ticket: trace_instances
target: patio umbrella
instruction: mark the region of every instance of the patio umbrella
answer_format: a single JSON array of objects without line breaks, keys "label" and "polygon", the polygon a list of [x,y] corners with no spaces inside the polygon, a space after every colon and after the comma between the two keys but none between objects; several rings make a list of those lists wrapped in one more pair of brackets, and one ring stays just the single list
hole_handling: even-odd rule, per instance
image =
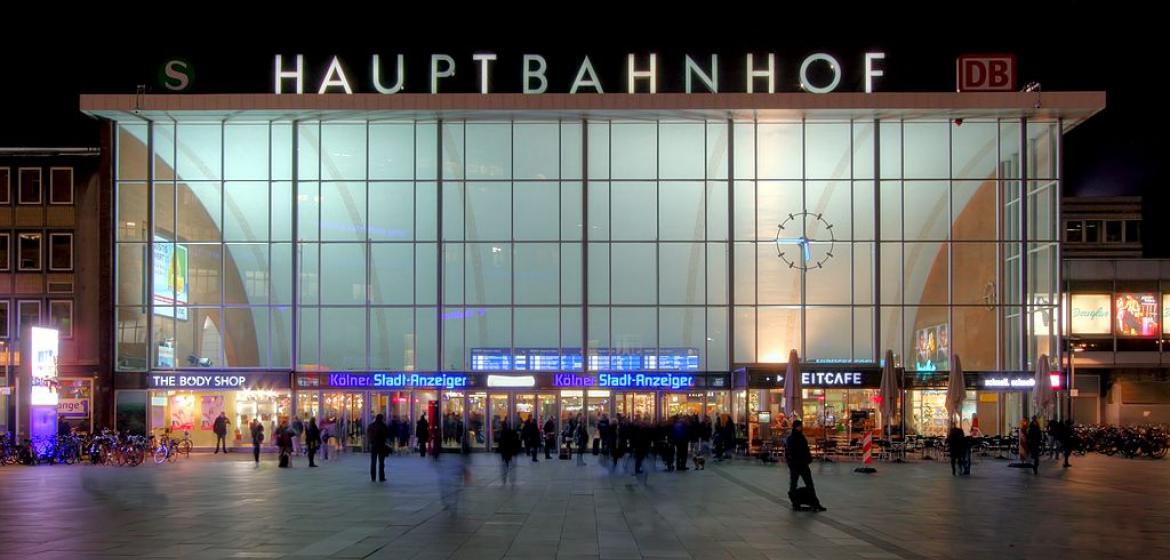
[{"label": "patio umbrella", "polygon": [[948,414],[948,418],[952,420],[957,416],[961,416],[962,404],[966,395],[966,389],[960,359],[957,354],[951,354],[950,367],[945,404],[945,408]]},{"label": "patio umbrella", "polygon": [[790,351],[784,382],[784,412],[787,417],[795,419],[802,419],[803,414],[802,399],[802,390],[801,375],[797,351],[794,349]]},{"label": "patio umbrella", "polygon": [[880,408],[880,412],[883,418],[883,426],[893,426],[899,393],[898,380],[897,380],[893,354],[892,350],[887,350],[885,355],[880,388],[880,395],[881,399]]},{"label": "patio umbrella", "polygon": [[1055,399],[1055,394],[1051,384],[1048,356],[1042,354],[1037,361],[1034,383],[1032,390],[1032,397],[1037,409],[1037,413],[1043,417],[1048,409],[1051,407]]}]

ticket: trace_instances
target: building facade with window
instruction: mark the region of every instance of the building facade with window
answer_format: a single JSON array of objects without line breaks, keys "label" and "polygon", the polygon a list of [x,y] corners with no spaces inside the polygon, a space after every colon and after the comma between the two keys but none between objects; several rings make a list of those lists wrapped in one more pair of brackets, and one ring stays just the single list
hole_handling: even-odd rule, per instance
[{"label": "building facade with window", "polygon": [[[997,373],[1033,370],[1040,355],[1060,356],[1058,317],[1061,136],[1104,106],[1103,93],[1043,93],[1043,104],[1033,94],[887,93],[664,94],[214,95],[82,96],[82,110],[105,121],[115,276],[112,330],[120,425],[191,430],[207,441],[208,416],[224,409],[236,428],[255,418],[272,423],[291,414],[318,416],[360,445],[361,427],[375,413],[430,419],[442,446],[491,446],[495,426],[533,416],[569,422],[579,414],[592,427],[602,415],[728,414],[747,429],[778,421],[780,398],[772,374],[795,348],[809,369],[825,367],[807,381],[804,419],[823,431],[875,418],[876,402],[867,373],[890,348],[908,376],[934,377],[959,352],[967,371]],[[1026,410],[1025,397],[1010,391],[987,396],[985,425],[1013,426]],[[908,429],[930,432],[939,410],[926,390],[903,408]],[[733,375],[749,366],[763,376]]]},{"label": "building facade with window", "polygon": [[23,431],[28,428],[17,413],[17,382],[19,368],[28,367],[21,350],[27,348],[30,327],[42,326],[59,330],[57,361],[59,415],[72,425],[87,432],[107,411],[98,395],[103,391],[110,397],[112,367],[103,357],[103,334],[107,329],[99,311],[109,280],[109,269],[101,265],[105,248],[101,241],[102,219],[96,210],[101,207],[102,184],[99,148],[0,148],[0,359],[4,367],[0,388],[0,431]]}]

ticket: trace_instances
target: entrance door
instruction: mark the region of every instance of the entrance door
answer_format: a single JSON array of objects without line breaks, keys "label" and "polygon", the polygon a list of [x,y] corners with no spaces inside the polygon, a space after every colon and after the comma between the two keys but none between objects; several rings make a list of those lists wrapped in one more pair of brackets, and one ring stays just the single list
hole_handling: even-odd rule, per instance
[{"label": "entrance door", "polygon": [[599,420],[604,416],[608,416],[611,397],[611,392],[608,390],[589,390],[587,394],[588,420],[589,435],[591,440],[600,436],[597,428]]},{"label": "entrance door", "polygon": [[514,428],[519,429],[527,420],[531,418],[535,421],[535,414],[537,414],[536,401],[536,394],[517,394],[515,397],[515,411],[513,423]]},{"label": "entrance door", "polygon": [[616,393],[615,402],[615,413],[619,413],[632,421],[638,420],[652,423],[656,421],[656,411],[655,394],[651,392],[625,392],[621,393]]},{"label": "entrance door", "polygon": [[486,393],[478,392],[480,393],[470,393],[467,398],[467,429],[465,435],[469,443],[471,449],[483,450],[487,448],[487,435],[485,429],[486,408],[487,398]]},{"label": "entrance door", "polygon": [[332,392],[324,394],[324,411],[325,423],[332,426],[336,438],[339,445],[348,449],[361,450],[364,444],[364,432],[365,428],[363,419],[365,399],[365,393],[352,393]]},{"label": "entrance door", "polygon": [[662,397],[662,408],[664,417],[670,418],[676,415],[685,416],[697,415],[701,417],[703,413],[703,406],[702,402],[703,396],[701,392],[695,392],[693,393],[664,393]]},{"label": "entrance door", "polygon": [[509,401],[509,394],[488,394],[491,419],[490,441],[492,450],[498,449],[498,444],[500,433],[504,423],[509,421],[510,412]]},{"label": "entrance door", "polygon": [[464,403],[464,393],[456,391],[444,391],[442,397],[441,444],[443,449],[460,450],[465,432]]},{"label": "entrance door", "polygon": [[[563,435],[570,425],[575,427],[577,420],[584,421],[583,415],[584,403],[584,390],[562,390],[560,393],[560,434]],[[574,438],[576,434],[571,434]]]}]

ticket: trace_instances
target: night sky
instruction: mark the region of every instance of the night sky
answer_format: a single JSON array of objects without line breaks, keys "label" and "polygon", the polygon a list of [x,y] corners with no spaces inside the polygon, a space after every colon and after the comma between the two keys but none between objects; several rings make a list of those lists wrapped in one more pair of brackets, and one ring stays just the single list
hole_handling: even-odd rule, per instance
[{"label": "night sky", "polygon": [[[176,56],[190,61],[196,71],[191,93],[270,92],[273,54],[306,53],[309,85],[318,80],[331,54],[341,56],[360,91],[369,91],[369,54],[407,54],[407,88],[425,89],[427,56],[432,53],[449,53],[457,60],[457,74],[451,89],[474,91],[475,67],[470,57],[473,52],[497,52],[492,87],[505,92],[519,90],[521,53],[539,53],[549,59],[550,92],[566,92],[583,54],[589,54],[609,92],[620,89],[625,53],[659,52],[663,91],[680,90],[682,55],[720,53],[724,85],[739,84],[743,54],[777,52],[781,91],[789,91],[801,58],[822,50],[838,56],[845,71],[840,91],[860,91],[862,53],[876,49],[888,53],[877,91],[954,91],[955,56],[966,53],[1014,53],[1018,57],[1020,85],[1038,81],[1044,91],[1106,90],[1108,108],[1066,136],[1065,194],[1079,196],[1144,195],[1147,225],[1160,217],[1156,211],[1170,201],[1166,191],[1165,135],[1155,133],[1152,116],[1165,95],[1155,83],[1163,78],[1165,48],[1156,42],[1166,31],[1152,28],[1153,15],[1098,12],[1099,3],[1069,2],[1025,9],[994,3],[979,3],[973,13],[908,25],[909,15],[863,14],[846,24],[835,24],[838,14],[806,14],[773,9],[727,20],[686,17],[567,23],[558,19],[516,27],[515,19],[485,17],[469,23],[448,23],[428,29],[425,20],[414,26],[401,18],[357,29],[352,22],[322,32],[265,17],[253,23],[220,24],[211,34],[204,25],[192,24],[201,32],[142,32],[152,26],[86,32],[78,27],[75,44],[37,40],[43,37],[21,28],[0,37],[0,146],[96,146],[97,122],[78,113],[78,93],[133,93],[139,83],[161,94],[158,75],[162,63]],[[1170,257],[1170,236],[1146,225],[1146,255]]]}]

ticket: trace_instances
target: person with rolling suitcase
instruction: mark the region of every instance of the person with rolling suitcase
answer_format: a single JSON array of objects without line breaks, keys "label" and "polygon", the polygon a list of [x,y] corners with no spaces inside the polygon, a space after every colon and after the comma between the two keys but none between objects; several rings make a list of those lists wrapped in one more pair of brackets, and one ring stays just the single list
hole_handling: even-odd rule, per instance
[{"label": "person with rolling suitcase", "polygon": [[[785,443],[785,456],[788,466],[790,477],[790,486],[788,494],[794,511],[806,508],[819,512],[828,510],[819,502],[812,480],[810,466],[812,461],[810,448],[803,433],[801,420],[795,420],[792,424],[792,430]],[[801,488],[797,488],[798,479],[803,479],[805,486]]]},{"label": "person with rolling suitcase", "polygon": [[551,459],[551,452],[553,448],[557,447],[556,443],[557,435],[556,424],[553,417],[549,415],[543,427],[545,459],[547,460]]}]

